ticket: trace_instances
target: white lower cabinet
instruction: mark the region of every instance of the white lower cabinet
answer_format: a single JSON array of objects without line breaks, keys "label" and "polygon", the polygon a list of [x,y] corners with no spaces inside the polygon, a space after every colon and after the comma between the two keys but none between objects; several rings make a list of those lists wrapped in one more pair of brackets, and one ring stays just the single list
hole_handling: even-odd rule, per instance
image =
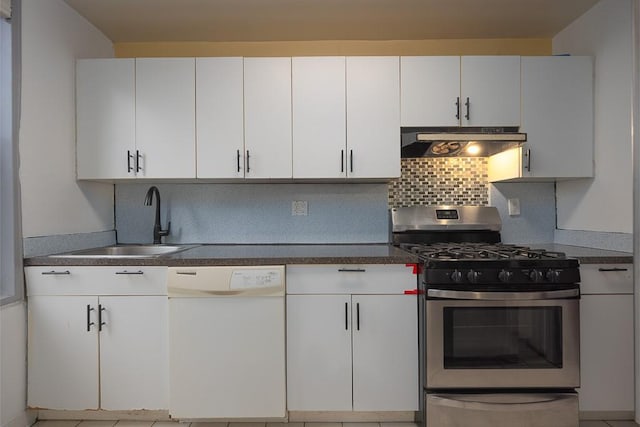
[{"label": "white lower cabinet", "polygon": [[[29,267],[25,269],[27,281],[29,334],[28,357],[28,407],[69,410],[102,409],[107,410],[168,409],[168,370],[166,268],[136,268],[87,267],[55,268]],[[138,295],[142,291],[151,295]]]},{"label": "white lower cabinet", "polygon": [[581,384],[579,391],[580,410],[584,412],[634,412],[634,330],[632,264],[614,264],[610,265],[588,264],[580,266],[582,279],[580,308]]},{"label": "white lower cabinet", "polygon": [[[401,288],[414,289],[416,278],[405,266],[385,266],[390,277],[387,294],[378,290],[376,275],[383,266],[366,266],[362,268],[341,268],[337,266],[294,266],[287,269],[287,281],[289,289],[303,294],[287,294],[287,398],[289,411],[414,411],[418,409],[418,367],[417,302],[415,296],[403,295]],[[324,294],[326,287],[335,288],[337,283],[342,283],[341,294]],[[367,294],[367,289],[361,289],[369,277],[374,285],[371,291],[382,294]],[[325,287],[314,294],[314,285],[327,279],[333,279],[333,283],[324,283]],[[355,288],[360,289],[361,294],[351,294]]]}]

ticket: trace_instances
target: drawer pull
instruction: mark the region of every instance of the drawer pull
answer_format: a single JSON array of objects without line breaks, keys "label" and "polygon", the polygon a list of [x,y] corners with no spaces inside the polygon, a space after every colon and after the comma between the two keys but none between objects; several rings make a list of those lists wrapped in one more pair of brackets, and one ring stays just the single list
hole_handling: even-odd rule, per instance
[{"label": "drawer pull", "polygon": [[613,267],[611,268],[599,268],[598,271],[603,272],[619,272],[628,271],[628,269],[626,268]]},{"label": "drawer pull", "polygon": [[197,274],[197,272],[193,271],[179,271],[175,273],[179,275],[183,275],[196,276]]},{"label": "drawer pull", "polygon": [[341,268],[337,270],[340,272],[366,272],[366,270],[361,268],[356,268],[352,269],[346,268]]},{"label": "drawer pull", "polygon": [[117,275],[143,275],[144,273],[144,272],[140,270],[136,271],[130,271],[125,270],[121,271],[118,271],[114,273]]},{"label": "drawer pull", "polygon": [[68,270],[62,271],[57,271],[51,270],[53,271],[47,271],[40,273],[43,275],[68,275],[72,274]]}]

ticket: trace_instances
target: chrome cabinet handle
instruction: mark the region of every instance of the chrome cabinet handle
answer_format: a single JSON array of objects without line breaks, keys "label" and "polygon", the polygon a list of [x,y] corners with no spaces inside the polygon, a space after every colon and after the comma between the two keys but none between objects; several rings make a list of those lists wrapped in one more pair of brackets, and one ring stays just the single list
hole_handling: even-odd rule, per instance
[{"label": "chrome cabinet handle", "polygon": [[197,274],[197,272],[193,271],[177,271],[176,274],[179,275],[185,275],[196,276]]},{"label": "chrome cabinet handle", "polygon": [[130,271],[125,270],[121,271],[118,271],[114,273],[117,275],[143,275],[144,273],[144,272],[140,270],[136,271]]},{"label": "chrome cabinet handle", "polygon": [[142,157],[142,156],[139,151],[140,150],[136,150],[135,169],[136,172],[140,172],[142,169],[140,166],[140,160]]},{"label": "chrome cabinet handle", "polygon": [[603,272],[619,272],[628,271],[628,269],[626,268],[622,268],[614,267],[612,268],[599,268],[598,271]]},{"label": "chrome cabinet handle", "polygon": [[86,307],[87,327],[87,332],[90,332],[90,329],[95,323],[91,321],[91,317],[90,313],[94,310],[88,303]]},{"label": "chrome cabinet handle", "polygon": [[69,275],[71,274],[69,270],[60,271],[56,271],[52,270],[50,271],[45,271],[40,273],[43,275]]},{"label": "chrome cabinet handle", "polygon": [[340,272],[366,272],[366,270],[361,268],[352,268],[354,269],[346,268],[341,268],[337,270]]}]

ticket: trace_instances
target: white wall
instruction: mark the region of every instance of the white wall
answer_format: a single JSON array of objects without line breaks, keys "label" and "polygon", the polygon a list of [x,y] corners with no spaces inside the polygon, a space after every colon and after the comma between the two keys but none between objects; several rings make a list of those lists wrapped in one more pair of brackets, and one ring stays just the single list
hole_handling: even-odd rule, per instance
[{"label": "white wall", "polygon": [[24,302],[19,302],[0,307],[0,391],[0,427],[23,427],[27,425],[27,416],[25,412],[26,402],[26,351],[27,347],[26,338],[27,331],[26,324],[26,308]]},{"label": "white wall", "polygon": [[594,131],[595,139],[595,179],[558,182],[557,187],[557,228],[562,229],[632,233],[632,165],[631,124],[632,84],[632,0],[601,0],[595,6],[553,38],[553,53],[557,54],[592,55],[595,60],[595,85],[594,89],[595,105]]},{"label": "white wall", "polygon": [[23,230],[24,237],[101,231],[113,229],[113,185],[98,183],[79,183],[75,181],[75,59],[90,57],[113,57],[113,49],[111,41],[61,0],[22,0],[22,109],[20,133],[20,174],[22,198]]},{"label": "white wall", "polygon": [[[75,181],[75,59],[81,57],[113,57],[112,43],[61,0],[22,0],[22,106],[20,132],[20,174],[22,198],[23,228],[25,237],[98,231],[113,229],[113,186],[93,183],[78,185]],[[26,414],[26,358],[27,342],[26,307],[24,301],[0,308],[0,427],[25,427],[31,421]]]}]

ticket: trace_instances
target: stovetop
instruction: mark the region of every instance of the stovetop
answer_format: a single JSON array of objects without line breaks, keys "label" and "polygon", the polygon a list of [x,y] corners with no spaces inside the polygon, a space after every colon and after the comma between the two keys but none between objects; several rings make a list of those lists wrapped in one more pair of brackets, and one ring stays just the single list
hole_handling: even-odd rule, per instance
[{"label": "stovetop", "polygon": [[426,244],[404,244],[398,245],[403,249],[418,255],[423,262],[423,278],[427,285],[483,286],[500,285],[526,285],[528,289],[543,288],[548,284],[555,288],[563,284],[572,284],[580,282],[579,265],[577,259],[567,258],[564,253],[531,248],[521,245],[497,243],[463,243],[441,242]]},{"label": "stovetop", "polygon": [[500,243],[501,221],[496,207],[482,206],[414,206],[403,208],[395,208],[390,211],[391,229],[391,241],[402,249],[416,254],[423,262],[423,280],[428,287],[432,285],[443,285],[475,287],[506,287],[531,288],[575,284],[580,281],[578,260],[567,258],[564,253],[530,248],[526,246]]},{"label": "stovetop", "polygon": [[557,260],[566,259],[565,253],[559,252],[555,252],[542,249],[532,249],[526,246],[510,244],[494,243],[453,243],[449,242],[441,243],[422,244],[418,243],[400,244],[401,248],[416,254],[426,260],[529,260],[533,259],[540,260]]}]

